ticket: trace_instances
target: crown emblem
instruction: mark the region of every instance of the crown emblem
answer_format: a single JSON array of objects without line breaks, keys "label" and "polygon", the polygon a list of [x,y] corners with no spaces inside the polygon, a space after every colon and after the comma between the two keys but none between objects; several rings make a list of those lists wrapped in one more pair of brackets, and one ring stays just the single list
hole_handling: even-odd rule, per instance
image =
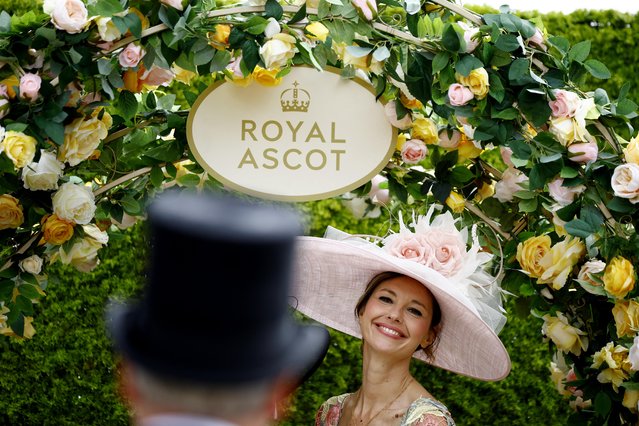
[{"label": "crown emblem", "polygon": [[280,98],[281,107],[283,112],[307,112],[310,102],[310,96],[309,92],[303,89],[297,89],[299,84],[296,80],[293,84],[293,88],[286,89],[281,93]]}]

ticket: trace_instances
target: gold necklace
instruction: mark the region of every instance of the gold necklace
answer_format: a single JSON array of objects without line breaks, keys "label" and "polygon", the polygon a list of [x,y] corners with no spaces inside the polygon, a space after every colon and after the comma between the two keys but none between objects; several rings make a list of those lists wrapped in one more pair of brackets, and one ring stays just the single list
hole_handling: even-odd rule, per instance
[{"label": "gold necklace", "polygon": [[381,412],[389,408],[406,390],[411,380],[411,376],[409,374],[404,380],[401,388],[399,392],[395,397],[395,398],[386,404],[371,417],[365,422],[360,417],[359,423],[356,423],[353,415],[356,407],[360,399],[361,387],[357,392],[357,398],[354,404],[353,409],[353,413],[349,422],[349,426],[360,426],[366,426],[370,424]]}]

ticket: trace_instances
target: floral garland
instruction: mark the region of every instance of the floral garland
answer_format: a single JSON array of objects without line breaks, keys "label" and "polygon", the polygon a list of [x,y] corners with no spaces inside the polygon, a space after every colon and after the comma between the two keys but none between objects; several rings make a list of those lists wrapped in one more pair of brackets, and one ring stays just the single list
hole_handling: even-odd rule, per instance
[{"label": "floral garland", "polygon": [[541,22],[523,20],[507,11],[479,16],[445,0],[314,0],[268,1],[201,0],[45,0],[43,10],[19,16],[0,15],[0,234],[3,241],[0,262],[0,334],[33,337],[33,306],[46,294],[46,265],[59,261],[87,272],[97,265],[99,249],[143,214],[146,199],[169,185],[220,188],[192,159],[186,145],[185,123],[190,105],[209,82],[224,79],[240,84],[278,85],[291,66],[338,67],[344,77],[366,80],[386,103],[387,118],[400,132],[396,154],[378,178],[343,198],[362,215],[374,215],[382,205],[393,210],[407,206],[418,211],[437,201],[470,222],[479,218],[494,231],[481,233],[482,246],[502,251],[507,270],[503,285],[545,322],[542,330],[556,352],[552,373],[562,394],[570,398],[577,420],[614,424],[637,421],[639,345],[635,338],[639,325],[639,291],[635,288],[638,242],[635,225],[639,195],[639,143],[632,126],[638,106],[628,98],[628,86],[613,100],[601,88],[589,93],[579,89],[584,74],[606,79],[610,74],[604,64],[589,58],[590,43],[586,41],[571,45],[565,38],[548,36]]}]

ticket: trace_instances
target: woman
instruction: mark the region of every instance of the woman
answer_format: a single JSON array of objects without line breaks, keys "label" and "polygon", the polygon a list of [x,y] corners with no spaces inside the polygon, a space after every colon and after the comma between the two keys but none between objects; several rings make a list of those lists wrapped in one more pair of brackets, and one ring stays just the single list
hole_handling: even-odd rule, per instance
[{"label": "woman", "polygon": [[335,329],[363,339],[362,386],[355,392],[329,398],[320,408],[316,417],[316,426],[385,425],[415,426],[422,425],[450,426],[455,423],[446,408],[409,374],[409,365],[412,357],[457,373],[482,380],[501,380],[511,371],[509,357],[497,334],[505,321],[501,308],[498,284],[481,268],[491,257],[481,252],[478,241],[473,241],[469,248],[467,230],[458,231],[451,213],[441,214],[431,221],[432,209],[427,216],[418,218],[413,224],[414,231],[401,224],[400,232],[384,239],[381,246],[330,228],[325,238],[301,237],[298,242],[297,278],[294,282],[297,310]]}]

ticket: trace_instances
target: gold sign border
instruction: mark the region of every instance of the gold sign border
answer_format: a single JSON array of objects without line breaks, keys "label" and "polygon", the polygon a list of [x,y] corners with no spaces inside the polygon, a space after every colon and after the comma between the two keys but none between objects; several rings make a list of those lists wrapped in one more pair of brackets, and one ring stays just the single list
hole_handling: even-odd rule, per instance
[{"label": "gold sign border", "polygon": [[[227,179],[215,171],[203,158],[200,154],[193,139],[192,128],[193,120],[200,105],[208,96],[212,92],[223,84],[234,84],[223,79],[211,85],[199,95],[192,107],[187,119],[187,141],[193,155],[201,167],[202,167],[217,180],[227,187],[231,188],[245,194],[264,199],[276,201],[286,201],[297,202],[321,200],[338,196],[357,188],[368,182],[383,169],[390,159],[395,150],[398,134],[397,128],[393,131],[389,147],[383,160],[368,174],[355,182],[328,192],[294,196],[290,196],[274,194],[258,191],[245,187]],[[376,94],[371,86],[357,77],[350,80],[358,84],[371,93],[374,99]],[[341,75],[341,70],[334,67],[327,67],[321,72],[330,72],[334,74]],[[383,105],[387,104],[380,99],[375,102],[379,102]],[[298,68],[313,68],[306,66],[299,66]]]}]

